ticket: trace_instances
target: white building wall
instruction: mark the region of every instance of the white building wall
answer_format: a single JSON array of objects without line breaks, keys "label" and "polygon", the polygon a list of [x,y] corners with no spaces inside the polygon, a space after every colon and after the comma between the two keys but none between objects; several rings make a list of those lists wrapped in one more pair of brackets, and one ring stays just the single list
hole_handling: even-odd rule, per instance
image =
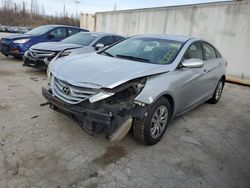
[{"label": "white building wall", "polygon": [[109,32],[122,34],[128,36],[138,34],[172,34],[193,36],[202,38],[214,44],[227,60],[229,65],[227,74],[230,75],[250,79],[250,62],[249,58],[250,52],[250,0],[242,0],[244,1],[231,2],[213,3],[194,5],[155,8],[105,12],[96,13],[96,31]]},{"label": "white building wall", "polygon": [[95,29],[95,15],[91,14],[85,14],[81,13],[80,18],[80,26],[81,28],[88,29],[90,31],[94,31]]}]

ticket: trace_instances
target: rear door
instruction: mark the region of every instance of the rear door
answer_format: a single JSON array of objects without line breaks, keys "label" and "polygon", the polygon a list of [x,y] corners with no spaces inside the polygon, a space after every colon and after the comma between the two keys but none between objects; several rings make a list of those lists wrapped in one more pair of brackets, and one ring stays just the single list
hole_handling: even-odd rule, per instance
[{"label": "rear door", "polygon": [[67,28],[67,35],[70,36],[71,36],[81,31],[82,30],[80,30],[76,28]]},{"label": "rear door", "polygon": [[114,43],[119,41],[123,39],[124,39],[124,37],[118,36],[113,36],[114,42]]},{"label": "rear door", "polygon": [[106,46],[111,45],[114,41],[113,36],[105,36],[103,37],[97,41],[94,45],[94,46],[100,43],[103,44],[105,45],[103,46]]},{"label": "rear door", "polygon": [[201,42],[203,50],[205,62],[204,68],[205,74],[205,79],[207,80],[208,84],[208,94],[212,94],[213,93],[218,80],[219,68],[221,65],[221,58],[219,57],[218,56],[214,47],[208,43],[206,42]]}]

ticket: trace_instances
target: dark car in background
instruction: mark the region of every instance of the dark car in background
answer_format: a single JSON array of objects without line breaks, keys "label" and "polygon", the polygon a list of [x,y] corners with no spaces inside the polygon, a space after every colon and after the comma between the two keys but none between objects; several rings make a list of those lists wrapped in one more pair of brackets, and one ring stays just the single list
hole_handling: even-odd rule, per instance
[{"label": "dark car in background", "polygon": [[3,55],[8,56],[10,55],[14,57],[18,58],[22,57],[25,52],[26,51],[33,45],[38,43],[50,41],[60,41],[65,38],[81,31],[87,32],[89,30],[82,29],[77,27],[61,25],[43,25],[45,26],[40,26],[24,34],[14,35],[10,35],[12,36],[2,38],[0,42],[0,50]]},{"label": "dark car in background", "polygon": [[8,30],[7,26],[1,25],[0,26],[0,32],[8,32]]},{"label": "dark car in background", "polygon": [[57,56],[63,56],[75,54],[78,54],[94,52],[105,47],[117,42],[125,38],[125,37],[120,35],[108,33],[92,32],[80,32],[59,42],[46,42],[37,44],[33,46],[27,51],[25,52],[24,57],[24,66],[27,66],[42,69],[47,69],[48,64]]}]

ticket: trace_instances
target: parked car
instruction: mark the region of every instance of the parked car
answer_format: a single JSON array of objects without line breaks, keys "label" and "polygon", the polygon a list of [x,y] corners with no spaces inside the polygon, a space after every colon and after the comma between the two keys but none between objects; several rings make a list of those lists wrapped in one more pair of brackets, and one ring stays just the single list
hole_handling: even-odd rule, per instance
[{"label": "parked car", "polygon": [[23,34],[28,32],[29,31],[33,29],[29,27],[20,27],[20,33],[24,33]]},{"label": "parked car", "polygon": [[7,32],[7,26],[0,25],[0,32]]},{"label": "parked car", "polygon": [[42,69],[46,69],[51,60],[56,57],[60,53],[61,57],[62,56],[73,54],[85,53],[94,52],[104,47],[112,44],[121,40],[125,38],[124,36],[113,34],[107,33],[87,32],[89,33],[84,32],[80,32],[59,42],[46,42],[37,44],[32,46],[24,55],[24,66],[27,66]]},{"label": "parked car", "polygon": [[11,26],[7,27],[7,32],[12,33],[20,33],[19,27],[9,27]]},{"label": "parked car", "polygon": [[24,34],[14,35],[10,35],[12,36],[2,38],[0,42],[0,49],[2,54],[6,56],[10,55],[18,58],[22,57],[25,51],[29,49],[29,47],[33,45],[41,42],[54,41],[60,41],[65,38],[81,31],[87,31],[89,30],[81,29],[76,27],[61,25],[43,25],[45,26],[40,26]]},{"label": "parked car", "polygon": [[49,67],[50,83],[49,88],[42,88],[43,96],[50,102],[50,107],[61,112],[68,114],[80,123],[81,127],[89,132],[99,132],[103,130],[108,138],[112,141],[117,141],[124,137],[132,126],[134,136],[141,144],[152,145],[158,142],[162,137],[167,127],[173,118],[186,112],[206,101],[214,104],[218,102],[221,96],[225,80],[226,66],[226,62],[214,46],[205,41],[200,39],[181,36],[161,35],[143,35],[132,37],[122,41],[99,52],[59,58]]}]

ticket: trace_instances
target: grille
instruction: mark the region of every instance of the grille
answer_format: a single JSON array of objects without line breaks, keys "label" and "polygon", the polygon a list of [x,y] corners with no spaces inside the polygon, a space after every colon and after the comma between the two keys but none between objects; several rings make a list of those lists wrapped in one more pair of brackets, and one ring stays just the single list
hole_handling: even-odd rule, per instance
[{"label": "grille", "polygon": [[9,50],[9,45],[5,44],[6,43],[1,43],[0,47],[1,51],[8,52]]},{"label": "grille", "polygon": [[42,59],[52,57],[52,58],[55,57],[56,53],[57,55],[57,52],[45,50],[43,50],[31,49],[33,48],[29,49],[29,55],[34,58],[38,59]]},{"label": "grille", "polygon": [[88,99],[92,96],[98,93],[98,91],[93,89],[75,86],[72,85],[53,76],[52,79],[53,84],[51,84],[53,93],[54,94],[59,98],[68,103],[72,104],[76,104]]}]

